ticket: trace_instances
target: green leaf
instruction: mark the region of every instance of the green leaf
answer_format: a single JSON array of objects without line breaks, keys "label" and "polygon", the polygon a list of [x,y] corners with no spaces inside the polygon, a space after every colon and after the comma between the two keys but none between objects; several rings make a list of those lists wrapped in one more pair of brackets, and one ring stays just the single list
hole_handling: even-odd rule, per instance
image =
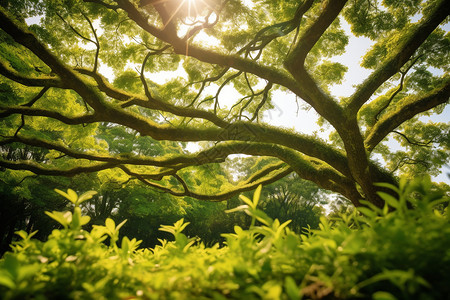
[{"label": "green leaf", "polygon": [[260,184],[255,191],[253,197],[253,203],[254,207],[252,208],[256,208],[258,204],[260,198],[262,187],[262,185]]},{"label": "green leaf", "polygon": [[250,207],[247,205],[241,205],[239,206],[238,206],[234,208],[227,210],[224,211],[227,213],[231,213],[239,211],[244,211]]},{"label": "green leaf", "polygon": [[55,220],[59,223],[65,227],[63,228],[68,228],[72,220],[72,214],[70,211],[62,212],[55,211],[51,212],[46,211],[45,214],[46,214],[50,217]]},{"label": "green leaf", "polygon": [[392,184],[380,182],[381,183],[374,183],[375,186],[387,188],[392,190],[396,192],[398,193],[396,194],[400,194],[400,192],[399,188]]},{"label": "green leaf", "polygon": [[112,233],[114,233],[116,230],[114,219],[113,221],[111,218],[107,218],[105,221],[105,225],[108,230]]},{"label": "green leaf", "polygon": [[88,191],[84,193],[79,197],[78,196],[78,200],[76,204],[78,205],[87,200],[91,199],[93,195],[97,194],[97,192],[95,191]]},{"label": "green leaf", "polygon": [[400,207],[400,203],[399,202],[396,198],[391,195],[384,192],[377,192],[377,193],[386,203],[392,207],[397,209]]},{"label": "green leaf", "polygon": [[68,189],[66,193],[58,189],[55,189],[56,192],[63,196],[67,199],[74,204],[76,204],[77,200],[78,200],[78,196],[77,196],[76,192],[71,189]]},{"label": "green leaf", "polygon": [[373,217],[374,219],[377,215],[376,212],[375,212],[369,208],[365,207],[359,207],[356,209],[366,216],[372,219]]},{"label": "green leaf", "polygon": [[80,221],[80,225],[82,226],[87,224],[92,219],[88,216],[82,216]]},{"label": "green leaf", "polygon": [[3,265],[4,269],[10,274],[11,278],[11,279],[16,280],[19,276],[19,271],[20,267],[19,260],[13,255],[8,253],[4,258]]},{"label": "green leaf", "polygon": [[254,217],[260,222],[267,226],[270,226],[272,222],[272,219],[264,212],[260,210],[255,210],[250,212],[250,216]]},{"label": "green leaf", "polygon": [[253,209],[255,208],[252,201],[247,197],[243,195],[239,195],[239,198],[244,202],[251,208]]},{"label": "green leaf", "polygon": [[126,219],[124,220],[120,223],[117,225],[116,230],[117,231],[119,231],[122,226],[128,221]]},{"label": "green leaf", "polygon": [[375,300],[397,300],[397,298],[391,294],[387,292],[381,291],[377,291],[379,292],[376,292],[372,295],[372,299]]},{"label": "green leaf", "polygon": [[300,295],[300,290],[297,285],[295,281],[291,276],[287,276],[285,279],[284,285],[286,290],[286,292],[290,300],[298,300],[301,298]]},{"label": "green leaf", "polygon": [[0,286],[4,286],[10,289],[14,289],[16,286],[15,282],[13,281],[8,273],[2,270],[0,270]]},{"label": "green leaf", "polygon": [[28,240],[32,237],[38,232],[37,230],[32,232],[29,234],[25,231],[23,230],[19,230],[21,231],[17,231],[14,233],[18,235],[24,240]]},{"label": "green leaf", "polygon": [[360,203],[368,207],[375,212],[380,215],[382,214],[382,209],[376,206],[372,203],[366,200],[360,200]]}]

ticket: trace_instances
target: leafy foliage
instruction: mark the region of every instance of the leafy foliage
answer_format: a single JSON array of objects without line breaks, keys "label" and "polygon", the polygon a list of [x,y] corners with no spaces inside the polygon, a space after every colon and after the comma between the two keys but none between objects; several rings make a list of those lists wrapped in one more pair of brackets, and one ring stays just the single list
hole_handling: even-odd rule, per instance
[{"label": "leafy foliage", "polygon": [[[377,196],[375,182],[397,183],[398,175],[416,176],[425,173],[436,175],[447,162],[449,124],[422,121],[424,116],[433,117],[445,109],[449,93],[448,63],[450,40],[445,27],[448,22],[447,0],[370,0],[290,1],[268,0],[199,0],[195,1],[105,0],[2,0],[0,4],[0,132],[0,165],[14,178],[27,174],[69,177],[89,173],[96,179],[108,178],[100,193],[105,208],[97,221],[102,221],[125,200],[111,201],[118,188],[104,197],[105,185],[130,185],[133,190],[137,182],[176,196],[190,197],[204,200],[223,201],[254,189],[260,184],[270,184],[295,172],[300,178],[314,182],[322,188],[341,194],[358,207],[361,197],[382,208],[384,200]],[[332,131],[328,142],[304,133],[302,128],[288,129],[272,126],[265,112],[283,107],[285,95],[297,99],[299,109],[313,109]],[[362,59],[362,66],[373,71],[348,97],[339,99],[330,93],[332,85],[344,82],[349,67],[339,59],[358,35],[374,41]],[[243,154],[265,159],[275,165],[265,164],[256,177],[251,171],[237,183],[226,168],[230,156]],[[392,149],[390,137],[399,138],[400,149]],[[188,143],[196,143],[198,152],[189,151]],[[79,186],[76,181],[67,186]]]},{"label": "leafy foliage", "polygon": [[[127,298],[150,299],[194,298],[199,299],[320,299],[324,298],[421,299],[442,299],[450,292],[448,287],[450,259],[450,226],[447,208],[449,200],[443,191],[436,189],[427,178],[410,182],[403,180],[398,188],[387,183],[380,186],[398,192],[398,198],[381,193],[387,204],[381,209],[367,202],[368,206],[341,217],[332,223],[322,216],[319,229],[300,235],[289,230],[289,221],[282,223],[269,217],[258,208],[261,187],[255,193],[252,200],[242,195],[243,204],[230,212],[243,211],[251,218],[253,224],[247,231],[236,225],[233,233],[225,234],[226,246],[205,247],[202,242],[183,234],[188,225],[182,218],[172,226],[164,225],[160,229],[172,235],[171,241],[165,239],[152,249],[138,249],[140,241],[126,237],[118,240],[118,233],[125,221],[118,224],[108,218],[104,225],[95,225],[90,231],[82,230],[83,216],[77,214],[77,204],[71,214],[65,213],[55,218],[64,228],[54,230],[44,243],[32,238],[35,233],[17,232],[21,239],[12,245],[12,252],[7,253],[0,261],[0,294],[3,299],[63,298],[68,299],[122,299]],[[89,192],[80,197],[69,191],[61,194],[76,204],[94,192]],[[109,247],[103,242],[109,238]]]}]

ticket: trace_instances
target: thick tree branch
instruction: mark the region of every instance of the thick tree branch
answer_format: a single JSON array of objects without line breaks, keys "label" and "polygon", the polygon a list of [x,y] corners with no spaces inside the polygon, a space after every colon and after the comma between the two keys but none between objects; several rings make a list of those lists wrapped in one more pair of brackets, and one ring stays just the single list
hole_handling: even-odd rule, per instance
[{"label": "thick tree branch", "polygon": [[441,87],[434,90],[428,94],[422,97],[409,96],[401,100],[396,106],[396,110],[383,116],[368,132],[365,142],[366,149],[370,152],[392,131],[406,121],[418,114],[426,111],[448,101],[450,96],[450,80],[447,79],[447,82]]},{"label": "thick tree branch", "polygon": [[285,64],[291,73],[296,73],[299,69],[304,67],[304,63],[307,55],[326,30],[337,17],[347,1],[348,0],[329,0],[319,16],[310,27],[306,29],[306,30],[299,39],[295,47],[291,53],[287,58]]},{"label": "thick tree branch", "polygon": [[[228,156],[232,154],[244,154],[262,156],[269,156],[276,157],[286,163],[296,172],[306,179],[317,183],[322,187],[341,193],[349,197],[356,192],[354,185],[344,176],[320,161],[309,158],[293,150],[284,147],[271,144],[240,142],[227,142],[219,144],[211,148],[195,154],[168,156],[153,158],[154,157],[131,156],[130,157],[118,156],[114,157],[80,152],[72,149],[59,143],[32,138],[17,136],[8,138],[0,142],[0,145],[16,142],[38,147],[60,151],[66,155],[78,159],[86,159],[92,161],[98,161],[104,163],[104,165],[97,165],[100,169],[100,166],[112,166],[121,168],[128,174],[141,179],[146,180],[150,178],[155,180],[169,174],[186,167],[221,162]],[[132,173],[123,165],[143,165],[168,168],[172,170],[162,170],[155,174],[146,176]],[[250,177],[254,180],[264,177],[268,170],[273,171],[281,166],[272,166],[267,169],[262,171]],[[37,173],[35,174],[49,175],[44,167],[43,173]],[[27,170],[43,171],[39,169],[31,169],[25,166]],[[57,169],[52,169],[51,172],[56,173]],[[61,174],[69,171],[63,170]],[[91,172],[89,168],[85,172]]]},{"label": "thick tree branch", "polygon": [[229,124],[213,113],[199,109],[185,107],[181,107],[173,105],[156,97],[152,96],[151,101],[148,101],[146,98],[139,95],[129,93],[114,87],[102,76],[89,70],[80,68],[76,68],[75,70],[82,74],[92,77],[97,83],[99,89],[111,98],[124,102],[120,107],[128,107],[134,105],[152,109],[156,109],[162,111],[171,113],[178,116],[205,119],[220,127],[225,127]]},{"label": "thick tree branch", "polygon": [[388,80],[392,76],[399,71],[402,66],[407,62],[414,53],[423,43],[427,38],[446,18],[450,12],[450,7],[447,0],[441,0],[435,3],[430,14],[425,17],[423,21],[408,34],[403,34],[407,37],[405,41],[396,48],[396,52],[390,57],[364,81],[350,98],[348,104],[347,108],[350,114],[356,114],[362,106],[384,82]]},{"label": "thick tree branch", "polygon": [[0,166],[3,167],[14,170],[25,170],[30,171],[38,175],[57,176],[71,177],[79,174],[97,172],[102,170],[114,168],[116,165],[109,163],[102,163],[84,167],[76,167],[68,169],[61,169],[52,167],[44,166],[40,164],[30,161],[8,161],[0,158]]},{"label": "thick tree branch", "polygon": [[[252,60],[243,58],[237,55],[228,55],[219,53],[190,44],[185,40],[178,37],[175,32],[171,31],[166,27],[163,31],[149,24],[147,18],[139,12],[139,11],[129,0],[117,0],[120,6],[136,24],[146,31],[159,39],[172,45],[176,53],[196,58],[200,61],[227,67],[233,68],[240,71],[254,74],[268,81],[285,86],[308,102],[308,97],[293,79],[286,73],[271,67],[267,67],[257,63]],[[187,54],[186,49],[190,49]]]},{"label": "thick tree branch", "polygon": [[[260,153],[257,145],[264,145],[261,143],[237,142],[229,142],[221,143],[209,149],[204,150],[194,154],[182,155],[170,155],[159,157],[127,156],[109,156],[87,153],[74,150],[60,143],[30,137],[17,136],[6,138],[0,142],[1,145],[17,142],[33,146],[49,149],[56,150],[70,157],[78,159],[85,159],[93,161],[107,162],[116,164],[129,165],[141,165],[172,168],[179,169],[189,166],[221,162],[228,156],[232,154],[252,154],[257,155],[272,156],[269,151],[272,147],[264,146]],[[274,149],[277,146],[273,145]]]},{"label": "thick tree branch", "polygon": [[22,24],[18,25],[8,15],[2,7],[0,7],[0,27],[18,43],[24,46],[30,50],[54,71],[60,78],[65,88],[69,88],[75,91],[92,107],[97,111],[105,110],[104,101],[99,93],[85,82],[74,72],[68,68],[41,43],[37,39],[34,34],[23,28],[26,25]]},{"label": "thick tree branch", "polygon": [[97,115],[87,115],[77,116],[71,117],[65,116],[55,111],[36,108],[32,108],[27,106],[12,106],[6,107],[0,106],[0,118],[4,118],[13,114],[20,114],[30,116],[39,116],[46,117],[61,121],[66,124],[73,125],[97,122],[99,120]]},{"label": "thick tree branch", "polygon": [[309,52],[326,30],[337,17],[344,6],[347,0],[329,0],[318,17],[306,30],[299,39],[293,50],[286,59],[284,64],[286,69],[290,72],[302,88],[303,93],[307,95],[306,100],[303,95],[297,94],[309,103],[315,110],[335,127],[338,131],[344,119],[344,113],[342,109],[329,95],[319,88],[317,84],[306,70],[304,65],[306,57]]},{"label": "thick tree branch", "polygon": [[[208,157],[217,153],[226,153],[230,150],[237,153],[260,156],[269,156],[276,157],[290,166],[300,177],[314,182],[323,188],[341,193],[350,199],[356,199],[353,201],[358,201],[362,196],[355,197],[357,191],[353,181],[344,176],[328,165],[320,161],[302,154],[289,148],[268,143],[255,142],[251,143],[243,142],[228,142],[220,144],[213,148],[203,152],[204,156]],[[354,204],[359,206],[359,203]]]},{"label": "thick tree branch", "polygon": [[111,9],[115,11],[118,11],[116,10],[120,7],[118,5],[114,5],[103,2],[105,1],[97,0],[82,0],[85,2],[90,3],[94,3],[105,7],[109,9]]},{"label": "thick tree branch", "polygon": [[145,182],[148,180],[153,180],[158,181],[162,180],[165,176],[172,176],[176,174],[177,170],[175,169],[168,169],[166,168],[157,173],[149,174],[137,173],[132,171],[127,167],[123,165],[119,165],[116,167],[120,168],[123,171],[132,178],[135,178],[143,182]]},{"label": "thick tree branch", "polygon": [[31,77],[22,75],[13,69],[9,67],[5,62],[0,61],[0,74],[4,76],[9,79],[26,86],[33,87],[62,87],[62,84],[60,80],[54,77],[47,76],[35,77]]},{"label": "thick tree branch", "polygon": [[[161,139],[191,141],[224,141],[228,140],[257,141],[280,144],[297,150],[310,156],[318,158],[326,162],[344,174],[349,175],[348,162],[344,155],[340,154],[325,144],[308,137],[297,134],[287,132],[271,126],[265,125],[254,124],[246,122],[236,122],[232,124],[219,119],[215,114],[200,110],[194,109],[181,108],[167,104],[162,101],[148,101],[111,87],[101,76],[83,69],[77,69],[77,70],[94,78],[98,83],[100,89],[108,95],[113,96],[122,100],[132,99],[132,103],[138,105],[152,109],[158,109],[170,112],[181,116],[198,117],[210,120],[224,129],[211,128],[199,129],[161,127],[152,127],[151,131],[146,131],[145,128],[151,126],[148,124],[140,124],[138,127],[136,121],[130,120],[129,126],[120,118],[110,119],[111,122],[117,122],[135,129],[145,135],[149,135],[156,139]],[[164,105],[164,109],[160,108]]]}]

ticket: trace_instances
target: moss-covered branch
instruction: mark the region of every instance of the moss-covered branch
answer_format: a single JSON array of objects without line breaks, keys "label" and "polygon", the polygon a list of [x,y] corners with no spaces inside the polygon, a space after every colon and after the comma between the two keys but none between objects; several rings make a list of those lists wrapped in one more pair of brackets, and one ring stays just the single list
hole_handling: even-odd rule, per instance
[{"label": "moss-covered branch", "polygon": [[403,99],[396,104],[396,109],[393,111],[382,116],[368,132],[365,142],[366,147],[369,152],[373,150],[385,137],[403,123],[418,114],[424,112],[448,101],[450,96],[450,79],[445,84],[439,88],[435,89],[425,96],[420,97],[412,95]]},{"label": "moss-covered branch", "polygon": [[440,0],[433,4],[432,11],[421,20],[420,24],[416,26],[409,32],[405,34],[405,38],[395,50],[395,52],[361,84],[349,100],[347,108],[351,114],[355,114],[369,99],[378,88],[393,75],[397,73],[400,69],[411,57],[427,38],[448,16],[450,12],[448,1],[444,0]]}]

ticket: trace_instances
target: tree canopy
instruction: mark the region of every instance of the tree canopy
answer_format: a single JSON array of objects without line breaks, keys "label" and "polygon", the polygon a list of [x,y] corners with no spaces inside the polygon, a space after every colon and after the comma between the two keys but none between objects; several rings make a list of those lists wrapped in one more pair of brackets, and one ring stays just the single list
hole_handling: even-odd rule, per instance
[{"label": "tree canopy", "polygon": [[[136,181],[176,196],[188,196],[203,200],[220,201],[263,184],[272,183],[294,172],[301,178],[344,196],[357,206],[363,198],[381,207],[383,200],[376,195],[376,182],[396,183],[398,175],[415,176],[422,173],[436,174],[446,161],[450,144],[448,123],[425,122],[420,117],[442,112],[449,99],[450,89],[449,71],[450,39],[443,27],[449,19],[450,6],[446,0],[418,1],[367,0],[289,1],[267,0],[67,0],[49,1],[27,0],[3,1],[0,10],[0,69],[1,167],[18,176],[45,175],[69,177],[84,173],[103,172],[123,184]],[[283,103],[283,97],[275,97],[275,90],[294,95],[308,108],[312,108],[333,131],[328,141],[303,133],[298,129],[279,128],[267,123],[263,116],[264,111]],[[349,97],[335,98],[329,91],[330,86],[342,81],[348,68],[332,59],[345,52],[350,34],[369,38],[375,42],[362,59],[361,65],[372,72]],[[256,171],[241,177],[238,183],[225,170],[231,166],[227,156],[241,154],[260,157]],[[198,142],[201,148],[193,154],[186,149],[186,142]],[[391,137],[398,140],[400,149],[392,149],[387,142]],[[344,23],[349,23],[351,32],[342,28]],[[159,79],[167,75],[168,79],[161,83]],[[225,93],[231,87],[236,93]]]}]

